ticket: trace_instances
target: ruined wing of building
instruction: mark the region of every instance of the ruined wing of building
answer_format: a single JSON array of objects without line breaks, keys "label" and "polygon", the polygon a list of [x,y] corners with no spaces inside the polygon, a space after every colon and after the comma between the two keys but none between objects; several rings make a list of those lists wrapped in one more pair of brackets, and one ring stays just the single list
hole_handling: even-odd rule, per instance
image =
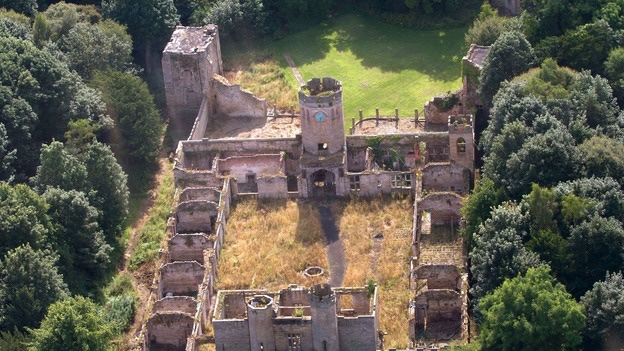
[{"label": "ruined wing of building", "polygon": [[473,116],[464,111],[471,97],[463,92],[461,103],[449,110],[438,108],[433,98],[426,106],[424,116],[400,118],[398,109],[392,116],[352,117],[350,132],[346,136],[342,83],[334,78],[314,78],[299,88],[299,113],[281,114],[264,100],[228,82],[224,77],[217,25],[201,27],[178,27],[164,51],[162,62],[170,126],[183,136],[176,149],[174,170],[177,203],[167,227],[168,244],[163,256],[163,263],[155,279],[156,290],[152,297],[153,307],[139,339],[143,350],[196,350],[207,325],[211,323],[217,350],[377,350],[380,346],[376,289],[334,287],[324,284],[309,287],[289,286],[277,292],[240,290],[215,292],[216,271],[232,202],[244,197],[265,198],[315,198],[369,196],[398,193],[414,196],[414,225],[411,245],[413,254],[411,271],[410,338],[413,345],[428,338],[467,338],[467,285],[463,255],[452,259],[431,257],[422,246],[424,212],[428,215],[430,226],[444,226],[454,230],[461,225],[459,209],[471,185],[474,168]]}]

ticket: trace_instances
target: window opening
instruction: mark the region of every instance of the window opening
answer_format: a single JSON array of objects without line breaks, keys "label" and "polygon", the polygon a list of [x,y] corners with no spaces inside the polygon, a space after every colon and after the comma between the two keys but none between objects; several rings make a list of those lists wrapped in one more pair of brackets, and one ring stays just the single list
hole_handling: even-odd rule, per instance
[{"label": "window opening", "polygon": [[288,339],[289,351],[300,351],[301,349],[301,335],[299,334],[288,334]]},{"label": "window opening", "polygon": [[461,138],[458,138],[456,143],[457,145],[457,152],[466,152],[466,143],[464,138],[460,137]]},{"label": "window opening", "polygon": [[321,151],[328,150],[328,144],[326,143],[318,143],[318,150]]},{"label": "window opening", "polygon": [[359,175],[349,176],[350,184],[350,190],[353,191],[357,191],[361,190],[360,183],[360,177]]}]

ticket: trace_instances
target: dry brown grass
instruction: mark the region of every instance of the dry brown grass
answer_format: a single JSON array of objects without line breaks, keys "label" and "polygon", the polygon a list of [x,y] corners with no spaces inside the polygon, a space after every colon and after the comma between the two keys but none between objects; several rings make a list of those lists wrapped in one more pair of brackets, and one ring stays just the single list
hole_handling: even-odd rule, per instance
[{"label": "dry brown grass", "polygon": [[253,57],[247,57],[243,58],[239,57],[233,58],[228,63],[227,71],[225,74],[230,83],[240,84],[242,88],[251,92],[258,96],[266,99],[270,103],[277,106],[278,110],[286,110],[293,106],[298,106],[296,91],[288,83],[277,59],[271,55],[263,55],[258,53]]},{"label": "dry brown grass", "polygon": [[[370,278],[378,283],[378,299],[380,318],[380,329],[388,333],[384,347],[405,348],[409,339],[408,332],[409,274],[409,266],[413,205],[409,199],[369,199],[365,200],[354,200],[344,203],[335,203],[334,208],[340,221],[339,226],[342,239],[344,243],[347,265],[344,286],[364,286]],[[383,234],[383,239],[373,239],[374,234]]]},{"label": "dry brown grass", "polygon": [[251,289],[264,288],[270,290],[276,290],[284,288],[289,284],[308,286],[324,281],[327,277],[306,278],[301,272],[308,266],[319,266],[327,269],[328,264],[323,234],[320,224],[319,215],[315,205],[299,203],[291,200],[263,202],[252,200],[238,203],[232,210],[227,226],[224,246],[218,267],[217,289]]},{"label": "dry brown grass", "polygon": [[[232,289],[263,288],[274,290],[283,288],[288,284],[295,283],[306,286],[326,281],[327,276],[313,279],[303,277],[300,272],[308,266],[315,265],[328,268],[325,244],[316,205],[286,201],[259,202],[254,200],[238,203],[232,212],[228,222],[226,239],[219,265],[217,289]],[[385,337],[385,347],[405,348],[408,343],[409,266],[413,205],[410,199],[358,199],[349,201],[336,201],[332,203],[332,210],[345,248],[346,270],[343,286],[364,286],[371,279],[378,283],[378,310],[380,314],[380,328],[389,334]],[[384,235],[380,240],[372,238],[377,233]]]}]

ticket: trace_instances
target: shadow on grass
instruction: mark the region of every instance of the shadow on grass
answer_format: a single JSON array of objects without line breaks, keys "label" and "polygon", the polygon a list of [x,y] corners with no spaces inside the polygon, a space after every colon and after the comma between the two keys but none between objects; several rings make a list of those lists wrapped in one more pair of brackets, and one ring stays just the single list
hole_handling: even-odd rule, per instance
[{"label": "shadow on grass", "polygon": [[279,56],[285,67],[285,61],[280,57],[284,53],[289,53],[297,65],[304,65],[325,59],[333,48],[339,53],[351,52],[365,68],[377,68],[384,72],[400,72],[406,70],[413,70],[429,76],[435,80],[447,82],[456,80],[459,74],[459,65],[462,55],[465,27],[442,30],[419,31],[393,26],[364,15],[351,14],[342,16],[304,31],[293,34],[282,40],[266,44],[266,50],[273,50],[275,56]]}]

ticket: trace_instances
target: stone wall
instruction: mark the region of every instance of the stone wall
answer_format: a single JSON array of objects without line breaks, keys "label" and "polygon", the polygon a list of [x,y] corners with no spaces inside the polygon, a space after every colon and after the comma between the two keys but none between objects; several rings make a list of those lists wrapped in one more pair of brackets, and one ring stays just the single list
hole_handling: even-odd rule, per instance
[{"label": "stone wall", "polygon": [[451,109],[445,110],[437,106],[445,97],[446,96],[436,96],[430,100],[425,104],[424,109],[425,123],[438,124],[443,125],[447,124],[448,116],[453,115],[460,114],[464,113],[463,106],[459,104],[454,105]]},{"label": "stone wall", "polygon": [[183,261],[196,261],[204,265],[204,250],[213,247],[214,243],[206,234],[200,233],[196,234],[177,234],[168,240],[168,247],[167,251],[170,262]]},{"label": "stone wall", "polygon": [[283,176],[275,175],[277,176],[261,176],[257,178],[258,193],[259,198],[287,198],[288,194],[287,177]]},{"label": "stone wall", "polygon": [[431,211],[431,219],[432,225],[443,225],[452,222],[458,222],[461,216],[460,211],[463,202],[463,198],[454,193],[448,192],[443,192],[439,193],[433,193],[420,200],[417,205],[419,212],[424,211]]},{"label": "stone wall", "polygon": [[174,296],[191,296],[196,294],[199,290],[199,285],[203,282],[205,271],[205,267],[194,261],[190,262],[178,262],[168,263],[160,267],[160,277],[158,289],[158,295],[161,299],[171,293]]},{"label": "stone wall", "polygon": [[449,191],[467,195],[470,188],[470,174],[469,170],[458,164],[454,163],[429,163],[422,170],[422,189],[428,192],[442,192]]},{"label": "stone wall", "polygon": [[229,175],[234,177],[238,183],[246,183],[247,181],[246,177],[250,175],[255,177],[259,176],[274,175],[283,175],[284,166],[285,166],[280,154],[259,154],[261,155],[247,156],[235,156],[224,159],[219,159],[217,165],[218,172],[222,175]]},{"label": "stone wall", "polygon": [[185,314],[194,315],[196,311],[197,307],[197,303],[194,298],[185,296],[175,296],[173,297],[166,297],[156,301],[152,308],[152,313],[163,312],[173,312],[177,311]]},{"label": "stone wall", "polygon": [[339,317],[338,320],[339,342],[339,351],[373,351],[377,349],[377,331],[374,316],[359,316],[354,318],[344,317]]},{"label": "stone wall", "polygon": [[193,200],[203,200],[210,201],[218,203],[221,196],[221,192],[215,187],[188,187],[183,189],[180,193],[178,201],[183,202]]},{"label": "stone wall", "polygon": [[459,292],[452,290],[438,289],[440,290],[427,290],[415,297],[415,304],[418,306],[426,306],[426,318],[427,322],[436,322],[455,321],[461,324],[461,309],[462,305],[461,296]]},{"label": "stone wall", "polygon": [[148,339],[151,346],[158,346],[162,349],[173,351],[185,350],[187,339],[191,334],[193,329],[194,321],[193,315],[179,312],[159,312],[153,314],[148,320],[147,325],[149,332]]},{"label": "stone wall", "polygon": [[202,200],[193,200],[191,201],[180,202],[177,206],[175,212],[177,233],[209,233],[213,230],[212,223],[216,219],[218,212],[218,204],[214,202]]},{"label": "stone wall", "polygon": [[[342,99],[342,90],[341,83],[334,79],[326,77],[322,79],[316,78],[310,80],[307,84],[307,89],[303,88],[298,91],[299,99],[301,122],[302,139],[303,149],[307,152],[316,155],[331,155],[343,150],[345,146],[344,119],[344,115]],[[321,145],[325,145],[325,149],[321,149]]]},{"label": "stone wall", "polygon": [[251,351],[249,341],[249,327],[246,320],[238,319],[229,319],[227,320],[213,320],[212,324],[215,337],[215,342],[216,350],[220,351],[223,350]]},{"label": "stone wall", "polygon": [[215,96],[217,116],[222,117],[244,117],[267,118],[267,104],[265,99],[258,98],[250,92],[241,89],[240,85],[235,84],[231,84],[222,76],[215,75],[212,81],[213,91]]},{"label": "stone wall", "polygon": [[420,265],[411,273],[415,279],[423,279],[427,280],[427,289],[447,289],[460,291],[462,282],[458,267],[451,265],[437,265]]}]

